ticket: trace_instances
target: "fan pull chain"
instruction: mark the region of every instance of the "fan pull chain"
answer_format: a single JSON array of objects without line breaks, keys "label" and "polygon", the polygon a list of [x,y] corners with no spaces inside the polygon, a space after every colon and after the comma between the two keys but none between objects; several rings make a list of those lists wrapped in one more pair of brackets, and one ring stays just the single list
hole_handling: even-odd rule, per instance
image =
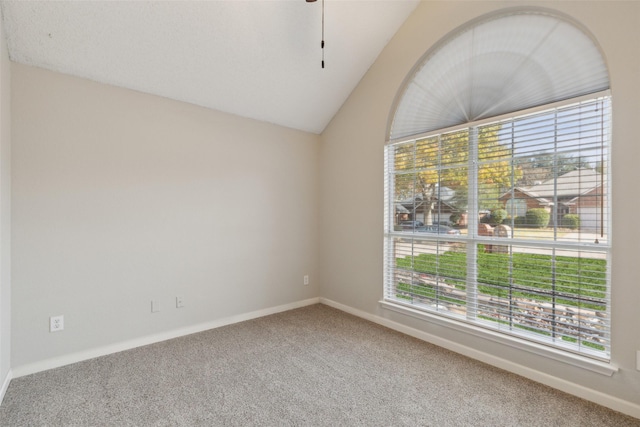
[{"label": "fan pull chain", "polygon": [[[324,50],[325,45],[324,34],[324,5],[324,0],[322,0],[322,32],[321,43],[322,57],[321,66],[324,70],[325,67]],[[315,2],[317,0],[306,0],[306,2],[311,3]]]},{"label": "fan pull chain", "polygon": [[325,68],[324,51],[325,44],[324,37],[324,0],[322,0],[322,38],[321,42],[322,58],[321,66],[323,70]]}]

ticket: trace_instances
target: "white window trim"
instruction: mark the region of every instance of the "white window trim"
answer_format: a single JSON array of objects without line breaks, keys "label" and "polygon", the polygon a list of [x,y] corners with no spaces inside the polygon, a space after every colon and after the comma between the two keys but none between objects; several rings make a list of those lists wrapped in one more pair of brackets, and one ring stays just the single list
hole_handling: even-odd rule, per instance
[{"label": "white window trim", "polygon": [[[576,354],[568,345],[566,350],[556,341],[554,347],[545,345],[543,338],[537,342],[528,340],[511,333],[501,332],[480,326],[478,320],[469,321],[414,308],[409,304],[384,299],[378,302],[382,308],[478,337],[541,356],[604,375],[612,376],[619,368],[610,361],[595,353]],[[447,128],[404,137],[388,141],[385,145],[385,163],[388,155],[387,146],[445,133],[465,127],[471,129],[484,125],[524,116],[571,105],[601,97],[611,97],[610,90],[606,90],[523,110]],[[601,244],[595,245],[584,242],[550,243],[514,239],[510,239],[510,244],[545,246],[560,248],[582,249],[587,251],[591,248],[598,249],[607,248],[607,280],[609,287],[607,291],[609,302],[607,311],[611,314],[611,276],[611,258],[612,238],[611,221],[607,221],[607,229],[608,241],[605,245]],[[394,237],[402,237],[403,233],[394,231],[392,226],[393,204],[386,193],[388,184],[385,173],[385,213],[384,236],[385,253],[390,256],[388,241]],[[484,238],[473,232],[471,236],[463,238],[455,236],[447,236],[447,240],[458,240],[475,243],[492,242],[493,238]],[[469,230],[477,230],[478,223],[470,217]],[[611,196],[611,174],[608,170],[607,191]],[[607,212],[611,212],[612,197],[607,198]],[[475,196],[477,192],[469,191],[470,198]],[[387,282],[385,278],[383,287],[386,293]],[[407,238],[415,238],[414,234],[408,233]],[[608,145],[609,155],[611,155],[612,146]],[[474,185],[474,179],[469,182],[470,188]],[[387,267],[385,258],[385,276]],[[473,150],[476,144],[471,144]]]},{"label": "white window trim", "polygon": [[619,370],[617,366],[611,363],[597,360],[558,349],[503,333],[497,332],[450,318],[415,309],[398,303],[382,300],[378,302],[381,308],[434,324],[443,327],[487,340],[551,359],[606,376],[611,376]]}]

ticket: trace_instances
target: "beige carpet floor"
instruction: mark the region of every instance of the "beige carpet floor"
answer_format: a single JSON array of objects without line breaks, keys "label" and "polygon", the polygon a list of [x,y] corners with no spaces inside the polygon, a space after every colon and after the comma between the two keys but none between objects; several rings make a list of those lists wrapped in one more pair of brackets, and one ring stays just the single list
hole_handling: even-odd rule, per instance
[{"label": "beige carpet floor", "polygon": [[498,426],[640,426],[638,420],[360,319],[323,305],[315,305],[118,353],[15,379],[11,382],[0,411],[0,426]]}]

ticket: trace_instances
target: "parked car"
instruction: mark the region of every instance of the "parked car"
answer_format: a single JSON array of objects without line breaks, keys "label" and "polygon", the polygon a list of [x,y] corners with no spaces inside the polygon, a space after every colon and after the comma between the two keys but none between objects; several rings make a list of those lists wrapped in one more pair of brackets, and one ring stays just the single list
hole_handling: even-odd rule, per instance
[{"label": "parked car", "polygon": [[401,221],[399,225],[402,229],[403,230],[417,230],[420,228],[425,226],[423,222],[419,221]]}]

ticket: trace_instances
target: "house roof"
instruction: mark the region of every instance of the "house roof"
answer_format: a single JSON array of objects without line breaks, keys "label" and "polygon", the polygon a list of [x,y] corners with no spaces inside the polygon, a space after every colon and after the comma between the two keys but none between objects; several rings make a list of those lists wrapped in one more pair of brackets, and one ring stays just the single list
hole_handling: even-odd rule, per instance
[{"label": "house roof", "polygon": [[395,209],[396,213],[410,213],[410,211],[401,204],[399,203],[395,203]]},{"label": "house roof", "polygon": [[[402,200],[398,203],[395,204],[396,208],[396,213],[408,213],[416,210],[423,205],[423,200],[422,195],[416,195],[415,197]],[[446,188],[446,192],[444,191],[440,195],[446,194],[446,197],[436,198],[441,206],[445,206],[452,210],[458,210],[459,208],[447,202],[452,200],[455,194],[454,191],[446,187],[443,187],[443,190]]]},{"label": "house roof", "polygon": [[[546,198],[540,196],[539,194],[524,187],[514,187],[514,189],[519,191],[527,196],[535,199],[542,205],[549,205],[553,204],[551,201]],[[510,194],[510,190],[509,192],[504,193],[500,198],[502,198]]]},{"label": "house roof", "polygon": [[560,176],[554,180],[553,178],[545,181],[540,184],[529,187],[529,191],[533,191],[541,197],[549,198],[553,198],[555,193],[560,198],[575,197],[591,191],[602,184],[602,179],[607,177],[593,169],[578,169]]},{"label": "house roof", "polygon": [[[530,197],[535,198],[544,203],[550,204],[556,193],[559,199],[572,199],[592,191],[606,181],[606,176],[593,169],[587,169],[583,168],[569,172],[560,176],[555,179],[551,178],[539,184],[527,187],[514,187],[518,190]],[[500,198],[508,196],[510,192],[505,192]]]},{"label": "house roof", "polygon": [[[434,192],[435,194],[435,199],[445,202],[453,199],[456,193],[455,190],[445,186],[440,186],[436,183]],[[409,204],[413,206],[414,202],[418,204],[422,203],[423,199],[423,194],[419,193],[414,196],[406,198],[400,201],[403,205]]]}]

